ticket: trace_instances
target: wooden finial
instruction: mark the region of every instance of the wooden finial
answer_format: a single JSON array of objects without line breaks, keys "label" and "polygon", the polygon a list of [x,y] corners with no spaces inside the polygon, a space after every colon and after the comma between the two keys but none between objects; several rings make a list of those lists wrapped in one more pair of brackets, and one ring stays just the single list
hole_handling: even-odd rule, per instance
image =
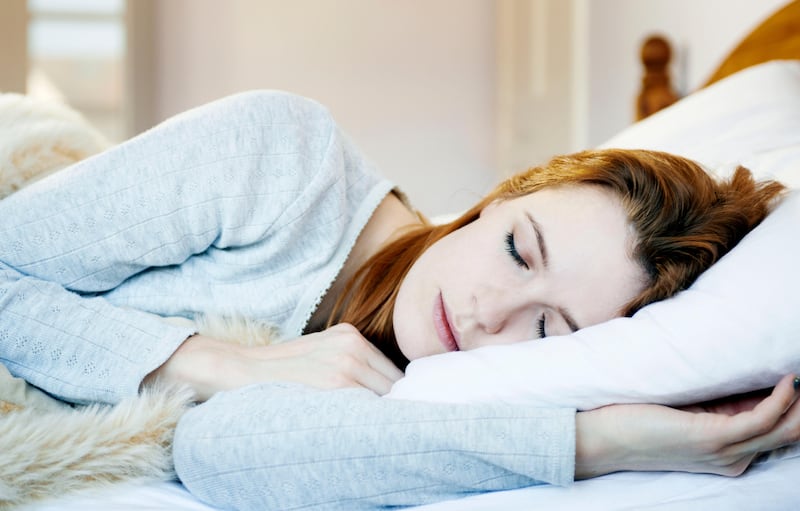
[{"label": "wooden finial", "polygon": [[670,43],[662,36],[651,36],[646,39],[641,48],[641,61],[644,67],[644,74],[642,80],[642,87],[637,100],[637,120],[641,120],[655,112],[670,105],[679,99],[671,84],[668,68],[672,53]]}]

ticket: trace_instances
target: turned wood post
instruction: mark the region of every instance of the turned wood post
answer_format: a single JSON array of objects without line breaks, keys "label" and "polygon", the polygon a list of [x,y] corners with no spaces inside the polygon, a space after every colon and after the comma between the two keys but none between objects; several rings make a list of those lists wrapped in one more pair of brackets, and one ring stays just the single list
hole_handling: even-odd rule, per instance
[{"label": "turned wood post", "polygon": [[669,42],[661,36],[650,36],[643,44],[641,48],[641,60],[644,67],[644,74],[642,78],[641,90],[637,100],[637,107],[636,120],[640,120],[670,105],[679,99],[671,84],[668,68],[672,52]]}]

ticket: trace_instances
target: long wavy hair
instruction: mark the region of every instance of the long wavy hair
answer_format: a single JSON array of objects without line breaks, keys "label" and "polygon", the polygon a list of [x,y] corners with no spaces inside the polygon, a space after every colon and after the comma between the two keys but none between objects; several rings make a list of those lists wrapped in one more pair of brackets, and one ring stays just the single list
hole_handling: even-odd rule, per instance
[{"label": "long wavy hair", "polygon": [[350,322],[403,370],[408,363],[396,343],[393,327],[393,311],[400,284],[415,261],[426,249],[445,236],[477,219],[481,211],[493,201],[513,199],[548,187],[574,185],[598,186],[612,191],[619,197],[635,235],[633,257],[645,270],[650,281],[643,291],[624,306],[622,313],[628,317],[647,304],[667,298],[690,286],[698,276],[732,248],[767,215],[774,200],[784,190],[784,186],[774,181],[756,182],[749,170],[739,166],[728,180],[718,180],[710,176],[699,164],[682,157],[657,151],[608,149],[587,151],[555,157],[545,165],[531,168],[504,181],[481,201],[452,222],[440,225],[423,224],[406,232],[381,248],[355,273],[338,299],[329,323]]}]

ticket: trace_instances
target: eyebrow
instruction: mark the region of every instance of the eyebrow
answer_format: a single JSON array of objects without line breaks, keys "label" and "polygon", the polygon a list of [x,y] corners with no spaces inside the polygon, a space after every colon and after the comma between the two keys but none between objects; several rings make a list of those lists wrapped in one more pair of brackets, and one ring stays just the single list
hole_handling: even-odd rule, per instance
[{"label": "eyebrow", "polygon": [[558,306],[557,310],[564,319],[570,329],[573,333],[579,330],[578,326],[574,319],[568,310]]},{"label": "eyebrow", "polygon": [[[526,216],[533,228],[541,257],[543,266],[546,270],[548,266],[548,253],[545,241],[542,235],[542,230],[540,225],[533,217],[530,212],[526,212]],[[564,319],[571,331],[574,332],[580,330],[574,318],[568,310],[562,307],[557,307],[556,310]]]},{"label": "eyebrow", "polygon": [[526,212],[526,216],[531,224],[534,231],[539,251],[541,255],[542,261],[544,268],[548,268],[548,253],[546,245],[543,237],[541,231],[541,227],[539,223],[534,219],[530,212]]}]

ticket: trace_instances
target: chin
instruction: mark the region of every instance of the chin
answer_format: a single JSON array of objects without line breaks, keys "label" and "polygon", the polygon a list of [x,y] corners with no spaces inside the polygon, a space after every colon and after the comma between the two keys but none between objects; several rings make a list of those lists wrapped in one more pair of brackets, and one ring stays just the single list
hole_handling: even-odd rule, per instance
[{"label": "chin", "polygon": [[421,332],[415,332],[405,324],[406,328],[400,327],[401,328],[395,327],[395,337],[398,350],[407,360],[412,361],[426,355],[420,352],[424,346],[420,341],[425,338],[424,334]]}]

